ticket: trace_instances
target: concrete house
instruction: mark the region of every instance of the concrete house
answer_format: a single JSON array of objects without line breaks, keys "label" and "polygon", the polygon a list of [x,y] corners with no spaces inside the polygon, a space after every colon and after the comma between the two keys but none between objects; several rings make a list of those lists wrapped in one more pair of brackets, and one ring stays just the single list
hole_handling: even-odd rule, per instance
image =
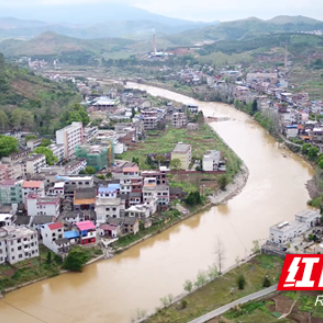
[{"label": "concrete house", "polygon": [[175,147],[171,154],[171,160],[178,159],[179,159],[181,163],[180,165],[180,169],[187,170],[189,170],[189,167],[191,163],[192,153],[191,145],[182,143],[183,142],[179,142]]},{"label": "concrete house", "polygon": [[75,225],[78,232],[80,236],[80,241],[81,245],[85,245],[93,243],[97,242],[96,241],[96,227],[93,222],[89,221],[85,221],[81,222],[77,222]]},{"label": "concrete house", "polygon": [[295,215],[295,220],[290,222],[286,221],[279,223],[275,225],[270,228],[270,241],[277,244],[284,244],[292,242],[295,238],[302,235],[320,222],[321,216],[319,211],[315,210],[304,210]]},{"label": "concrete house", "polygon": [[64,228],[62,223],[60,222],[56,222],[58,223],[51,223],[41,226],[41,235],[43,240],[43,244],[49,249],[55,253],[57,254],[61,254],[68,253],[70,246],[69,241],[64,238]]},{"label": "concrete house", "polygon": [[39,247],[38,240],[36,232],[26,227],[22,227],[18,228],[11,226],[7,226],[0,229],[0,264],[7,262],[10,264],[14,264],[25,260],[39,256]]}]

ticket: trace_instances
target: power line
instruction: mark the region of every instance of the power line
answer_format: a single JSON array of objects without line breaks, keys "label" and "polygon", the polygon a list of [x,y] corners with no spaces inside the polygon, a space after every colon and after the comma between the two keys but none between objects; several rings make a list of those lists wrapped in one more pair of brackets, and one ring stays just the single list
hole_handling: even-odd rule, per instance
[{"label": "power line", "polygon": [[0,301],[11,307],[31,317],[43,323],[50,323],[50,322],[43,320],[19,308],[3,300]]}]

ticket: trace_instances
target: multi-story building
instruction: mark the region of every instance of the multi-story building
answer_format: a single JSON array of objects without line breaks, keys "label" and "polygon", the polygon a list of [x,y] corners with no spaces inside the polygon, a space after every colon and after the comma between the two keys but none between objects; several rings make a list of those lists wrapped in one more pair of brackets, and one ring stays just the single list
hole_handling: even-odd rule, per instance
[{"label": "multi-story building", "polygon": [[91,166],[91,167],[95,168],[96,171],[99,171],[105,168],[113,162],[113,152],[112,143],[110,143],[110,146],[96,145],[85,144],[77,146],[76,149],[75,153],[78,158],[86,159],[87,163],[87,166]]},{"label": "multi-story building", "polygon": [[84,138],[83,142],[90,142],[92,140],[97,138],[98,134],[98,127],[86,127],[84,128],[83,137]]},{"label": "multi-story building", "polygon": [[56,157],[58,160],[58,162],[63,161],[64,157],[64,145],[62,144],[52,144],[47,147],[48,148],[51,150],[52,150],[54,157]]},{"label": "multi-story building", "polygon": [[143,178],[144,179],[148,177],[151,178],[155,178],[156,180],[157,185],[162,185],[160,184],[167,185],[168,185],[168,180],[166,171],[161,171],[154,170],[150,171],[143,171],[142,170],[141,175]]},{"label": "multi-story building", "polygon": [[145,109],[142,113],[144,120],[144,129],[147,130],[152,130],[157,128],[158,116],[158,111],[155,109]]},{"label": "multi-story building", "polygon": [[41,181],[23,181],[22,188],[22,197],[24,202],[25,200],[25,198],[31,194],[35,194],[39,196],[44,196],[44,191],[45,193],[44,187],[44,183]]},{"label": "multi-story building", "polygon": [[139,168],[136,166],[132,167],[124,167],[122,171],[122,174],[120,178],[120,190],[121,194],[140,193],[142,192],[142,177],[139,173]]},{"label": "multi-story building", "polygon": [[202,166],[204,171],[213,171],[224,170],[225,172],[225,165],[223,161],[221,161],[221,153],[220,151],[212,150],[208,150],[203,156],[202,162]]},{"label": "multi-story building", "polygon": [[0,264],[6,262],[10,264],[15,264],[15,263],[39,256],[39,247],[38,240],[36,232],[26,227],[19,227],[8,226],[0,228]]},{"label": "multi-story building", "polygon": [[26,144],[29,149],[31,149],[31,151],[32,151],[41,145],[42,141],[42,139],[37,139],[33,140],[29,140]]},{"label": "multi-story building", "polygon": [[64,146],[64,158],[68,158],[72,157],[75,153],[75,148],[83,142],[83,126],[81,122],[73,122],[71,125],[64,128],[56,131],[56,143],[59,144],[63,144]]},{"label": "multi-story building", "polygon": [[12,168],[10,164],[0,164],[0,181],[14,179],[14,171],[13,166]]},{"label": "multi-story building", "polygon": [[190,104],[189,105],[188,103],[187,108],[191,114],[198,114],[199,110],[198,112],[199,108],[198,105]]},{"label": "multi-story building", "polygon": [[6,171],[8,178],[13,179],[20,179],[25,175],[26,171],[26,165],[24,161],[28,157],[31,152],[30,148],[25,150],[19,150],[21,151],[15,153],[11,153],[9,156],[5,156],[1,158],[2,165],[8,166]]},{"label": "multi-story building", "polygon": [[93,222],[89,221],[84,221],[80,222],[77,222],[75,225],[78,232],[79,232],[81,245],[84,245],[97,242],[96,241],[96,227]]},{"label": "multi-story building", "polygon": [[97,196],[97,192],[95,188],[81,188],[83,189],[79,189],[74,192],[74,198],[73,202],[74,210],[78,211],[79,210],[95,210],[95,205]]},{"label": "multi-story building", "polygon": [[24,175],[31,174],[31,175],[35,174],[40,173],[42,168],[46,166],[46,159],[45,155],[39,154],[32,154],[27,157],[24,162]]},{"label": "multi-story building", "polygon": [[112,218],[119,218],[123,216],[124,216],[125,206],[125,200],[121,199],[122,198],[110,197],[98,197],[96,201],[95,210],[96,210],[97,218],[97,223],[106,223],[107,218],[111,217]]},{"label": "multi-story building", "polygon": [[307,231],[314,227],[320,222],[321,218],[320,212],[316,210],[311,210],[307,209],[307,210],[302,211],[295,215],[295,220],[290,222],[288,221],[281,222],[275,225],[270,228],[270,241],[277,244],[286,244],[291,242],[297,237],[303,235]]},{"label": "multi-story building", "polygon": [[62,223],[61,222],[57,222],[55,223],[49,223],[41,226],[41,234],[43,241],[43,243],[45,246],[56,254],[66,254],[69,252],[70,248],[70,244],[69,240],[64,238],[64,227]]},{"label": "multi-story building", "polygon": [[151,178],[147,177],[144,179],[143,194],[143,200],[145,203],[148,201],[152,198],[157,199],[157,204],[160,205],[168,205],[169,203],[169,195],[170,197],[169,190],[169,186],[166,184],[157,185],[157,179],[153,177]]},{"label": "multi-story building", "polygon": [[16,181],[14,180],[5,180],[1,182],[0,183],[0,203],[3,205],[7,205],[18,204],[23,203],[22,190],[23,181],[21,180]]},{"label": "multi-story building", "polygon": [[191,145],[182,143],[183,142],[179,142],[174,149],[171,154],[171,160],[178,159],[179,159],[181,163],[179,168],[185,170],[189,170],[189,167],[191,163],[192,154]]},{"label": "multi-story building", "polygon": [[26,197],[25,202],[26,200],[25,204],[28,216],[46,216],[53,217],[57,218],[59,216],[60,212],[60,201],[59,197],[55,197],[45,196],[47,197],[40,196],[33,194],[31,194]]},{"label": "multi-story building", "polygon": [[173,114],[172,119],[172,127],[175,128],[179,129],[180,128],[185,128],[187,124],[187,117],[185,113],[181,112],[177,112]]}]

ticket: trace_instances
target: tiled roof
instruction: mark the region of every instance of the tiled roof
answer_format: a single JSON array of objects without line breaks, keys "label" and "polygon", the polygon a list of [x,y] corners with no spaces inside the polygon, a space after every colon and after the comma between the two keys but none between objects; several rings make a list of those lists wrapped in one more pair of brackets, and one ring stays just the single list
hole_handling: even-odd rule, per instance
[{"label": "tiled roof", "polygon": [[54,230],[63,228],[63,224],[59,222],[55,223],[48,224],[48,228],[51,230]]},{"label": "tiled roof", "polygon": [[24,181],[23,184],[23,188],[39,188],[42,184],[42,182],[40,181]]},{"label": "tiled roof", "polygon": [[84,221],[82,222],[78,222],[75,224],[80,231],[92,230],[96,229],[96,228],[93,222],[89,221]]},{"label": "tiled roof", "polygon": [[123,173],[134,172],[139,172],[139,168],[137,167],[126,167],[124,168],[123,169]]}]

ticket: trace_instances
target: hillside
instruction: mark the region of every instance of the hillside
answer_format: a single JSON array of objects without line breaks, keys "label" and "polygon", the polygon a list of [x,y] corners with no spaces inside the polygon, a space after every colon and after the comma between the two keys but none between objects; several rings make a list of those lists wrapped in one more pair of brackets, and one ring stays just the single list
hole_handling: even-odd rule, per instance
[{"label": "hillside", "polygon": [[13,127],[27,126],[44,134],[52,134],[58,128],[66,122],[64,113],[69,111],[71,105],[80,101],[80,98],[73,84],[69,83],[56,83],[35,75],[31,72],[6,63],[2,54],[0,54],[0,130],[4,130]]},{"label": "hillside", "polygon": [[292,33],[311,32],[317,30],[323,30],[323,22],[311,18],[300,16],[279,16],[269,20],[263,20],[253,17],[246,19],[226,22],[213,26],[209,26],[186,32],[175,35],[167,36],[166,39],[171,42],[180,44],[181,46],[192,45],[207,41],[232,40],[242,40],[260,36],[264,36],[279,33]]},{"label": "hillside", "polygon": [[128,46],[136,42],[132,40],[114,38],[108,39],[94,39],[88,40],[69,37],[50,32],[47,32],[28,41],[16,40],[12,39],[4,41],[0,43],[0,50],[5,56],[16,57],[24,56],[39,57],[48,57],[53,56],[53,58],[60,58],[65,55],[76,53],[76,54],[83,53],[90,57],[94,55],[99,55],[108,52],[125,51],[129,49]]}]

